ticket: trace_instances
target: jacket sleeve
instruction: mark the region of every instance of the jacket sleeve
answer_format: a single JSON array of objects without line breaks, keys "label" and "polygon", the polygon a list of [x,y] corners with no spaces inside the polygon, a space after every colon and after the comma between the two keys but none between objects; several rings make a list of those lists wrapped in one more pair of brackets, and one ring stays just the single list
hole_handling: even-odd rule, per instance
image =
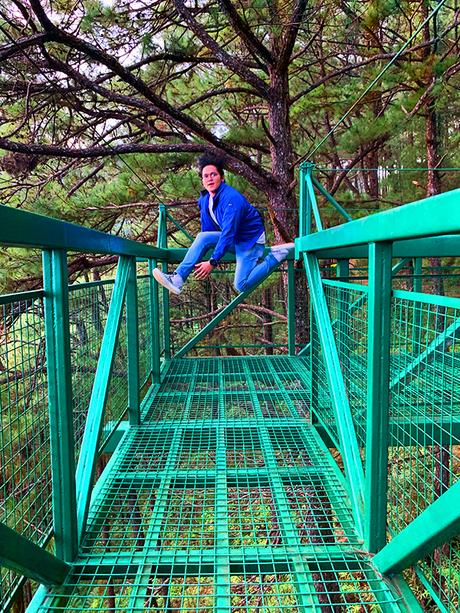
[{"label": "jacket sleeve", "polygon": [[222,219],[221,228],[221,235],[212,255],[212,259],[219,260],[227,251],[233,247],[235,243],[235,239],[241,219],[243,210],[242,204],[237,201],[229,201],[225,206]]}]

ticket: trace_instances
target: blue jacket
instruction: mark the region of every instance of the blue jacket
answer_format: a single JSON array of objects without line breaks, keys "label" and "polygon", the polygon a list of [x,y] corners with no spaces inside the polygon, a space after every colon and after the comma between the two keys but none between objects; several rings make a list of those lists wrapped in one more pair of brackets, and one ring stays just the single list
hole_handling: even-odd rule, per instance
[{"label": "blue jacket", "polygon": [[264,231],[264,224],[260,213],[248,202],[244,196],[235,189],[223,182],[219,187],[214,197],[213,204],[213,211],[220,227],[216,225],[209,213],[209,194],[206,190],[202,190],[198,203],[200,209],[201,227],[202,231],[221,231],[221,235],[212,255],[212,259],[218,260],[228,251],[233,249],[236,244],[243,249],[251,249]]}]

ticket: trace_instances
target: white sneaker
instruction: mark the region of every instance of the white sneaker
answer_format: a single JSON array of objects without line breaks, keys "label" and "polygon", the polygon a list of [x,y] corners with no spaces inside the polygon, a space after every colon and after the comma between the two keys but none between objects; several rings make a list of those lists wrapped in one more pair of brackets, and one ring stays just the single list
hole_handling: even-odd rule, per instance
[{"label": "white sneaker", "polygon": [[290,252],[294,249],[295,245],[294,243],[286,243],[284,244],[276,245],[271,248],[271,252],[277,261],[280,262],[287,258]]},{"label": "white sneaker", "polygon": [[172,274],[168,274],[164,273],[158,268],[153,268],[153,276],[158,283],[167,289],[172,293],[178,295],[181,293],[183,282],[182,278],[176,273]]}]

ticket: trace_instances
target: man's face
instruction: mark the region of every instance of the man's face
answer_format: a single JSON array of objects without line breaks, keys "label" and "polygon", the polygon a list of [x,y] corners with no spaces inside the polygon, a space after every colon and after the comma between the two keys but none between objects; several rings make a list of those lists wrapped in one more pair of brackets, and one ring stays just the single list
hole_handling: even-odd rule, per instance
[{"label": "man's face", "polygon": [[213,165],[208,165],[203,168],[202,173],[202,180],[204,188],[211,194],[215,194],[221,184],[223,179],[219,173],[218,169]]}]

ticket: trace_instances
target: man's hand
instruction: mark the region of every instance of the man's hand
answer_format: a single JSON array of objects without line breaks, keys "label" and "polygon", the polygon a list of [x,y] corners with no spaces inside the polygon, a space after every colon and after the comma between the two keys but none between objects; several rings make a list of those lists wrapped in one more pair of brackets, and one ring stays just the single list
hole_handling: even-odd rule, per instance
[{"label": "man's hand", "polygon": [[212,272],[214,268],[210,262],[209,261],[205,261],[195,265],[195,270],[194,275],[197,279],[202,280],[206,279],[211,273]]}]

